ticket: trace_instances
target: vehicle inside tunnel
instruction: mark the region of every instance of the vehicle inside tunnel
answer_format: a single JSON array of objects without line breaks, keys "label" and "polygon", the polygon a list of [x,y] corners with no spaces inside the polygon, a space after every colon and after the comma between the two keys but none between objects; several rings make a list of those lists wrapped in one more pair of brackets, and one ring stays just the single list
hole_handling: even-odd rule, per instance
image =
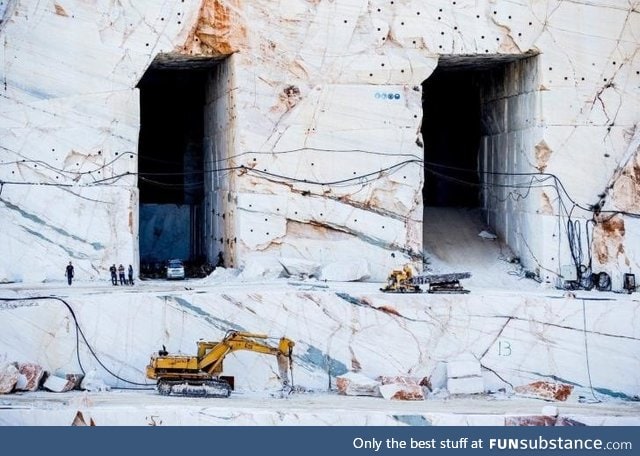
[{"label": "vehicle inside tunnel", "polygon": [[205,260],[205,230],[203,212],[205,204],[204,139],[204,113],[206,89],[210,68],[206,65],[190,65],[186,62],[179,66],[151,65],[138,84],[140,92],[140,118],[138,180],[140,208],[139,216],[140,262],[142,271],[174,258],[196,263]]}]

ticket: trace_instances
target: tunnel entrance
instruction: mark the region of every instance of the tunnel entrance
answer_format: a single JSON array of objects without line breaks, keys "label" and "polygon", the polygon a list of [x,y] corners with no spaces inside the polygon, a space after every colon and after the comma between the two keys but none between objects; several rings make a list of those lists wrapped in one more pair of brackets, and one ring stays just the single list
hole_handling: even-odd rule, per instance
[{"label": "tunnel entrance", "polygon": [[207,236],[204,210],[213,201],[205,183],[205,112],[207,88],[215,61],[199,62],[180,61],[180,65],[152,64],[137,85],[140,91],[140,118],[138,178],[139,198],[139,233],[141,274],[153,275],[162,271],[162,267],[168,259],[181,259],[189,265],[200,265],[207,262]]},{"label": "tunnel entrance", "polygon": [[[503,255],[504,247],[510,247],[517,231],[518,211],[523,208],[509,203],[510,189],[506,183],[508,173],[518,173],[520,164],[530,162],[524,156],[534,150],[535,126],[536,59],[534,55],[502,55],[441,56],[437,68],[429,78],[423,82],[423,119],[421,131],[424,145],[423,230],[424,254],[436,263],[444,263],[443,268],[470,271],[477,276],[491,277],[492,273],[488,265]],[[482,231],[498,235],[497,242],[483,242],[484,238],[478,236]]]},{"label": "tunnel entrance", "polygon": [[447,207],[475,207],[479,206],[478,178],[477,171],[478,149],[481,131],[480,96],[475,76],[476,69],[453,69],[440,65],[423,84],[423,123],[422,132],[424,140],[425,180],[423,191],[423,201],[426,206]]}]

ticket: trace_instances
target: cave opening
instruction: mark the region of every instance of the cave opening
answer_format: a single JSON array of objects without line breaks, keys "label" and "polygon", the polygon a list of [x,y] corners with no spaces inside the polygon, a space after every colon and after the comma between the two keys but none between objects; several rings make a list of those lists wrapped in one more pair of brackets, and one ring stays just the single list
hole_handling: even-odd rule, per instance
[{"label": "cave opening", "polygon": [[422,131],[424,142],[425,180],[423,191],[424,206],[447,207],[478,207],[479,203],[477,164],[481,128],[480,95],[474,76],[477,71],[473,68],[453,69],[440,65],[423,84],[423,122]]},{"label": "cave opening", "polygon": [[216,199],[211,197],[206,184],[206,135],[205,116],[206,98],[211,70],[216,61],[209,62],[181,60],[178,65],[165,62],[152,64],[142,77],[138,85],[140,92],[140,124],[138,156],[139,220],[139,243],[141,274],[151,276],[162,273],[163,266],[168,259],[182,259],[186,265],[199,266],[207,262],[207,236],[204,210]]},{"label": "cave opening", "polygon": [[426,257],[436,257],[454,268],[467,270],[476,268],[481,274],[486,271],[486,264],[496,258],[495,249],[479,242],[478,234],[484,231],[493,235],[510,247],[516,233],[520,231],[518,214],[524,208],[509,200],[511,191],[505,183],[509,173],[518,173],[527,162],[527,154],[534,150],[536,76],[536,57],[530,54],[512,55],[481,55],[445,55],[440,57],[438,65],[430,77],[423,82],[423,118],[421,130],[424,147],[423,226],[423,244]]}]

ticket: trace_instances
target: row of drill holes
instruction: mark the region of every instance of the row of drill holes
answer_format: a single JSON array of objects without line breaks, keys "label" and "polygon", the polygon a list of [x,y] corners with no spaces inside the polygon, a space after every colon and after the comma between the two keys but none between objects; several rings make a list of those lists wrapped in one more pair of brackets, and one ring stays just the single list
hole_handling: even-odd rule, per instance
[{"label": "row of drill holes", "polygon": [[[606,82],[609,80],[607,78],[603,78],[603,81]],[[635,73],[640,75],[640,70],[635,72]],[[568,77],[566,76],[565,75],[564,80],[568,80]],[[548,70],[551,71],[552,71],[552,67],[549,67]],[[581,77],[581,80],[583,81],[586,79],[583,77]],[[617,63],[615,62],[611,62],[615,65]]]},{"label": "row of drill holes", "polygon": [[[437,20],[441,20],[442,18],[443,17],[439,16],[438,15]],[[381,11],[380,7],[376,10],[381,13]],[[529,22],[528,25],[531,26],[533,25],[532,22]],[[480,15],[476,15],[476,18],[480,19]],[[456,26],[454,26],[454,30],[456,30],[459,28]],[[521,31],[520,33],[519,31],[518,36],[522,36],[522,35]],[[420,15],[420,11],[416,12],[417,15]],[[508,16],[508,19],[512,19],[512,16]],[[405,23],[401,21],[401,25],[405,25]],[[439,9],[439,13],[440,12],[444,11],[441,9]],[[497,14],[497,11],[494,11],[493,14]],[[378,28],[378,32],[382,29]],[[442,35],[445,32],[441,32]],[[416,44],[414,40],[413,44]],[[344,22],[347,23],[346,19]],[[455,2],[452,3],[455,5]]]}]

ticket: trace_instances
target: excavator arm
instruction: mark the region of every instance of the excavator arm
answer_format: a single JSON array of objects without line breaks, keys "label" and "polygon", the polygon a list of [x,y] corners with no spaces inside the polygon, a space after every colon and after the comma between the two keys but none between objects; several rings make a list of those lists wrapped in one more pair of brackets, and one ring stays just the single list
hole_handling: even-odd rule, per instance
[{"label": "excavator arm", "polygon": [[282,337],[280,340],[277,347],[270,346],[264,343],[258,341],[255,339],[269,339],[269,336],[264,334],[233,331],[229,331],[221,342],[208,342],[202,341],[198,342],[198,368],[203,371],[207,372],[213,376],[217,376],[221,374],[223,370],[223,362],[225,357],[229,354],[236,351],[245,350],[263,354],[276,356],[279,369],[280,376],[284,384],[288,384],[289,371],[292,369],[292,353],[295,343],[289,339]]}]

